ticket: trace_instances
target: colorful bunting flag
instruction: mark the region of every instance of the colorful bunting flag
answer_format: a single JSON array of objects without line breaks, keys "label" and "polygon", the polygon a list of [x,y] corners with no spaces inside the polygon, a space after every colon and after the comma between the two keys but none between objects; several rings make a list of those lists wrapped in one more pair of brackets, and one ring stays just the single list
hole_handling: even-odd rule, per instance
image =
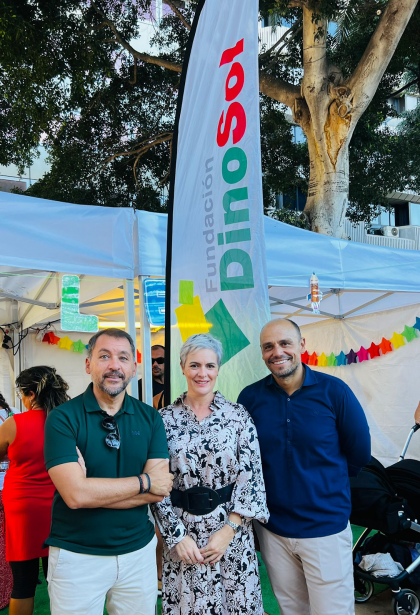
[{"label": "colorful bunting flag", "polygon": [[322,367],[326,367],[327,365],[327,358],[324,352],[318,357],[318,366]]},{"label": "colorful bunting flag", "polygon": [[413,326],[413,328],[414,328],[420,331],[420,318],[416,317],[416,322]]},{"label": "colorful bunting flag", "polygon": [[404,336],[407,342],[410,342],[417,337],[416,332],[414,327],[410,327],[406,325],[405,326],[405,327],[403,331],[402,330],[402,335]]},{"label": "colorful bunting flag", "polygon": [[333,354],[335,353],[331,353],[327,358],[327,366],[329,367],[333,367],[337,365],[337,360],[335,355]]},{"label": "colorful bunting flag", "polygon": [[301,354],[301,359],[302,363],[307,364],[308,364],[309,359],[309,355],[308,351],[305,351],[305,352]]},{"label": "colorful bunting flag", "polygon": [[316,353],[317,352],[313,352],[310,356],[308,361],[308,365],[315,366],[318,364],[318,357]]},{"label": "colorful bunting flag", "polygon": [[394,350],[404,345],[405,345],[404,336],[395,332],[394,332],[392,337],[390,338],[390,342],[392,343]]},{"label": "colorful bunting flag", "polygon": [[62,349],[75,352],[82,354],[85,349],[88,349],[88,345],[86,345],[79,339],[78,341],[74,342],[66,336],[62,338],[55,335],[53,331],[49,331],[45,333],[42,339],[42,343],[47,343],[51,345],[58,345]]},{"label": "colorful bunting flag", "polygon": [[364,361],[369,360],[369,355],[367,350],[362,346],[358,352],[356,353],[358,357],[358,362],[360,363]]},{"label": "colorful bunting flag", "polygon": [[347,360],[347,365],[349,365],[353,363],[356,363],[357,357],[357,355],[352,348],[348,354],[346,354]]},{"label": "colorful bunting flag", "polygon": [[382,354],[382,355],[386,354],[388,352],[392,352],[393,348],[392,350],[391,342],[385,338],[383,337],[381,342],[379,345],[380,350],[381,348]]},{"label": "colorful bunting flag", "polygon": [[380,355],[380,350],[379,345],[376,345],[373,341],[370,347],[369,346],[368,352],[370,356],[370,359],[381,356]]},{"label": "colorful bunting flag", "polygon": [[58,346],[63,349],[70,350],[68,351],[72,350],[73,345],[73,341],[68,338],[68,336],[64,336],[66,337],[60,339],[58,343]]},{"label": "colorful bunting flag", "polygon": [[73,349],[72,347],[73,352],[76,352],[82,354],[85,348],[85,344],[79,339],[79,340],[73,343]]},{"label": "colorful bunting flag", "polygon": [[347,365],[347,358],[344,352],[342,350],[339,355],[336,356],[337,362],[337,366],[343,366]]}]

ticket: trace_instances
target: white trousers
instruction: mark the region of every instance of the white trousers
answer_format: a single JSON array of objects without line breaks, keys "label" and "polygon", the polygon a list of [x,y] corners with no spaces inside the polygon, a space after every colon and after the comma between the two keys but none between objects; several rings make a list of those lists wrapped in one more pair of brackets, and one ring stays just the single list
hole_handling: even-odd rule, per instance
[{"label": "white trousers", "polygon": [[256,522],[255,526],[260,544],[262,558],[266,566],[272,588],[278,602],[282,615],[354,615],[354,590],[352,552],[352,532],[349,524],[345,530],[337,534],[320,538],[296,539],[287,538],[275,535]]},{"label": "white trousers", "polygon": [[156,547],[157,540],[156,536],[143,548],[127,554],[116,556],[102,556],[82,554],[50,546],[47,581],[50,600],[51,615],[103,615],[105,598],[109,615],[155,615],[157,595]]}]

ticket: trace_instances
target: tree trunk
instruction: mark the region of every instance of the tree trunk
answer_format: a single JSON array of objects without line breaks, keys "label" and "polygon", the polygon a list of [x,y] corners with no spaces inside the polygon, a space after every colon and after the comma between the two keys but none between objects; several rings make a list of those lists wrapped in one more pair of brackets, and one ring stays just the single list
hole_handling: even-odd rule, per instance
[{"label": "tree trunk", "polygon": [[326,48],[328,25],[326,20],[321,18],[314,19],[314,14],[309,8],[303,7],[303,52],[304,74],[302,81],[301,94],[302,98],[296,100],[294,110],[294,118],[301,126],[307,136],[310,162],[310,176],[307,201],[305,209],[313,231],[334,236],[342,236],[345,215],[348,203],[349,173],[348,145],[353,131],[351,112],[352,108],[351,91],[346,87],[341,85],[342,77],[339,70],[328,66]]},{"label": "tree trunk", "polygon": [[345,216],[348,204],[349,184],[349,169],[348,140],[341,146],[338,156],[334,159],[335,149],[328,143],[317,146],[314,136],[309,136],[308,141],[310,160],[310,174],[306,206],[304,212],[308,216],[312,231],[337,237],[343,237]]},{"label": "tree trunk", "polygon": [[351,91],[346,87],[335,85],[334,80],[341,81],[341,75],[330,75],[327,88],[321,87],[321,91],[314,103],[317,109],[316,121],[312,120],[307,101],[300,99],[296,101],[294,113],[295,120],[299,122],[307,137],[310,162],[310,174],[305,212],[309,219],[312,231],[338,237],[343,237],[345,216],[348,204],[349,184],[349,145],[356,122],[351,113]]}]

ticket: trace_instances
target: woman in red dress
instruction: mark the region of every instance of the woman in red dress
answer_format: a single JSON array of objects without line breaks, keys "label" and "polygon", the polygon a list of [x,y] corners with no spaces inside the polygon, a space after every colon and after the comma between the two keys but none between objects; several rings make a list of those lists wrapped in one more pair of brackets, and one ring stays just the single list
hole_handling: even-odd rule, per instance
[{"label": "woman in red dress", "polygon": [[67,394],[68,386],[52,367],[39,366],[23,370],[15,382],[27,412],[8,418],[0,427],[0,459],[7,455],[10,460],[10,465],[4,481],[3,496],[5,515],[6,558],[11,565],[13,576],[13,589],[9,609],[9,615],[32,615],[34,607],[34,599],[39,570],[39,558],[42,557],[45,577],[48,563],[48,548],[43,548],[43,543],[49,534],[51,519],[51,508],[55,488],[45,468],[43,453],[45,420],[49,412],[70,398]]}]

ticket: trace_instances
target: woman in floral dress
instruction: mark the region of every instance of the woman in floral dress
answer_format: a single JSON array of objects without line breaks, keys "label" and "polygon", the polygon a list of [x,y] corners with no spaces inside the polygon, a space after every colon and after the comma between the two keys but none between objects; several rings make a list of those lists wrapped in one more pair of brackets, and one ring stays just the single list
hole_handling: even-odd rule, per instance
[{"label": "woman in floral dress", "polygon": [[222,357],[222,345],[208,334],[190,336],[181,349],[181,367],[187,381],[188,390],[173,403],[160,411],[165,425],[170,455],[170,469],[174,476],[173,490],[170,496],[152,507],[164,541],[162,615],[264,615],[252,524],[254,518],[265,524],[269,515],[267,507],[258,440],[253,420],[243,406],[228,401],[214,389]]}]

